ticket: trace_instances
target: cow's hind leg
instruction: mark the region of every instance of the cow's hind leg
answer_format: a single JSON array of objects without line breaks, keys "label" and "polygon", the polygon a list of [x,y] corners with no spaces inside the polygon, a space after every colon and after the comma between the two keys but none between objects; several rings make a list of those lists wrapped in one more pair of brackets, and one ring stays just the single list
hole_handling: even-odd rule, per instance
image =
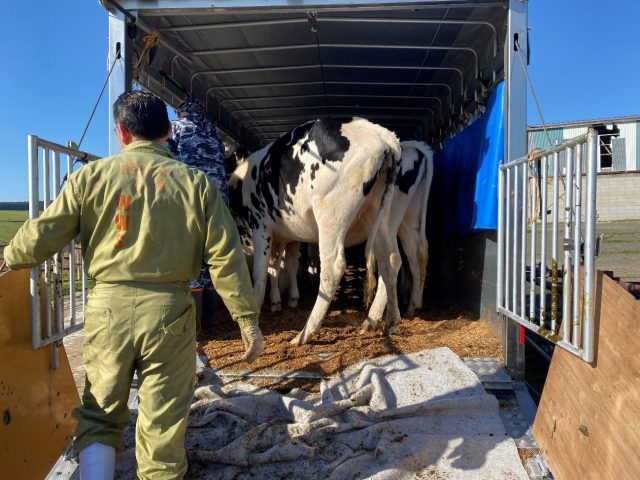
[{"label": "cow's hind leg", "polygon": [[386,290],[387,304],[386,322],[384,328],[385,334],[391,334],[396,331],[401,319],[398,305],[397,292],[397,277],[402,262],[397,242],[397,232],[390,232],[386,226],[381,226],[375,240],[374,247],[378,264],[378,268]]},{"label": "cow's hind leg", "polygon": [[406,317],[413,317],[418,309],[422,309],[422,295],[424,284],[424,280],[426,273],[425,247],[421,241],[419,232],[414,228],[401,225],[398,233],[402,246],[407,258],[412,277],[412,290],[410,302],[406,312]]},{"label": "cow's hind leg", "polygon": [[315,303],[312,311],[303,329],[290,343],[300,345],[307,343],[314,334],[318,332],[320,328],[325,315],[339,285],[339,283],[346,269],[346,264],[344,248],[344,232],[337,237],[332,235],[328,238],[320,237],[319,247],[320,259],[320,284],[318,296]]},{"label": "cow's hind leg", "polygon": [[285,246],[283,245],[276,247],[275,244],[272,248],[273,253],[270,259],[268,272],[270,287],[270,312],[277,312],[282,310],[281,303],[281,299],[279,287],[279,279],[281,270],[282,254]]},{"label": "cow's hind leg", "polygon": [[285,250],[284,263],[284,267],[289,279],[288,300],[288,306],[291,308],[297,308],[300,296],[298,288],[297,276],[299,261],[299,256],[300,242],[293,242],[288,244]]},{"label": "cow's hind leg", "polygon": [[377,329],[378,324],[384,313],[385,308],[387,304],[387,295],[386,286],[382,277],[383,276],[379,276],[375,296],[367,315],[367,316],[360,329],[360,333],[363,333],[367,331],[373,331]]},{"label": "cow's hind leg", "polygon": [[254,251],[253,266],[253,288],[256,305],[260,308],[264,300],[266,288],[268,270],[271,253],[271,235],[267,234],[266,230],[260,231],[255,229],[253,232]]}]

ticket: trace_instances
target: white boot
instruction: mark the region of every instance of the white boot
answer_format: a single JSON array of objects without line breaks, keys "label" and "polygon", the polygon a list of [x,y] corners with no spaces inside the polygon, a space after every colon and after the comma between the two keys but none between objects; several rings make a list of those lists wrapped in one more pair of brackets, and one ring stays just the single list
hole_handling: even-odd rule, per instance
[{"label": "white boot", "polygon": [[101,443],[94,443],[80,451],[79,455],[80,467],[80,480],[113,480],[115,467],[115,448]]}]

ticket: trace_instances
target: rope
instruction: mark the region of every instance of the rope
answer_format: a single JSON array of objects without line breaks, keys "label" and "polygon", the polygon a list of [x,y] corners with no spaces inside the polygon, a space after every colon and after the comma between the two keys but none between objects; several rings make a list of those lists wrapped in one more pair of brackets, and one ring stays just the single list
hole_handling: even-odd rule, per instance
[{"label": "rope", "polygon": [[107,85],[111,75],[116,63],[121,57],[121,53],[119,49],[116,52],[115,57],[111,65],[106,79],[95,103],[92,111],[86,124],[80,139],[78,143],[77,149],[79,150],[81,146],[87,131],[91,123],[96,110],[103,94]]},{"label": "rope", "polygon": [[522,67],[524,73],[530,89],[532,94],[533,99],[545,133],[549,144],[549,148],[553,147],[548,130],[546,126],[538,100],[531,80],[528,74],[522,51],[519,45],[519,41],[516,39],[515,44]]},{"label": "rope", "polygon": [[148,56],[151,48],[159,44],[159,34],[157,30],[155,30],[150,34],[143,38],[144,47],[135,64],[133,68],[134,70],[134,77],[137,78],[142,70],[144,61]]},{"label": "rope", "polygon": [[[519,42],[516,38],[515,43],[516,49],[523,71],[532,94],[532,97],[535,105],[550,148],[554,147],[553,146],[537,97],[533,84],[528,74],[528,73],[522,51],[519,44]],[[565,193],[559,195],[559,199],[563,198],[566,192],[566,186],[564,177],[560,176],[560,180],[562,184]],[[540,149],[533,149],[529,155],[529,166],[533,160],[532,153],[535,157],[535,152],[540,151]],[[538,197],[539,195],[538,184],[536,180],[536,190]],[[539,201],[538,202],[537,213],[539,216],[540,212]],[[551,204],[549,203],[544,207],[548,210],[550,208]],[[545,189],[547,180],[545,177],[545,180]]]},{"label": "rope", "polygon": [[539,148],[534,148],[529,154],[527,160],[528,173],[527,180],[529,185],[528,192],[529,192],[527,202],[528,200],[528,224],[530,228],[536,223],[537,219],[540,215],[540,193],[536,168],[536,155],[542,150]]},{"label": "rope", "polygon": [[331,119],[331,111],[328,98],[328,92],[327,90],[325,73],[321,51],[319,36],[318,34],[319,24],[316,13],[312,13],[307,14],[309,15],[308,21],[311,30],[314,34],[317,48],[316,50],[319,64],[320,68],[324,98],[325,107],[328,115]]},{"label": "rope", "polygon": [[[103,84],[90,115],[76,148],[78,150],[80,150],[83,141],[90,125],[103,94],[105,90],[117,61],[121,58],[121,52],[119,48],[115,51],[115,57],[110,67],[106,78]],[[87,164],[86,155],[82,158],[78,157],[74,158],[73,165],[77,164],[79,162]],[[60,188],[61,189],[71,172],[67,172],[61,181]]]}]

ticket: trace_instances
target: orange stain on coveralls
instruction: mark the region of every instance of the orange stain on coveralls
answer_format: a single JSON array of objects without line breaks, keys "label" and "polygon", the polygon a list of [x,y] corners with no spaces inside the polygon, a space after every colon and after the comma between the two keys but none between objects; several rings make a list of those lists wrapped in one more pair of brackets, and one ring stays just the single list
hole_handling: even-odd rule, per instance
[{"label": "orange stain on coveralls", "polygon": [[123,246],[125,235],[129,228],[129,210],[131,203],[131,196],[121,194],[116,197],[117,204],[116,208],[115,223],[116,233],[115,238],[114,249],[119,249]]}]

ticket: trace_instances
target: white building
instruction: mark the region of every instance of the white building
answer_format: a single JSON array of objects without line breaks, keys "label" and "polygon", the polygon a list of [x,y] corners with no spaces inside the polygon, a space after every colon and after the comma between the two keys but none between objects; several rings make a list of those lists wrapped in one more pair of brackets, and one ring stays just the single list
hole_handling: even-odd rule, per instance
[{"label": "white building", "polygon": [[[640,149],[637,144],[640,137],[640,116],[629,116],[547,124],[546,134],[541,124],[528,127],[528,141],[529,149],[538,148],[549,148],[549,139],[553,145],[586,133],[589,127],[595,127],[600,135],[600,147],[598,153],[598,221],[640,219]],[[560,167],[564,168],[564,158],[560,158]]]}]

